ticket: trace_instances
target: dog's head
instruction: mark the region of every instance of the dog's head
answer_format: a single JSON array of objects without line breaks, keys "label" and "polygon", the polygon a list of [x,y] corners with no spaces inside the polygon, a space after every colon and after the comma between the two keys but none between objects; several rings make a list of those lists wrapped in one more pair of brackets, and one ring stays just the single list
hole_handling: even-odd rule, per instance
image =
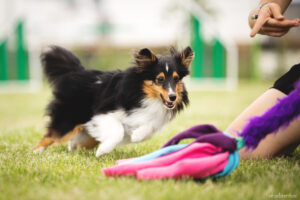
[{"label": "dog's head", "polygon": [[138,72],[143,78],[143,87],[142,89],[145,94],[147,98],[155,98],[160,99],[167,109],[172,109],[177,108],[177,110],[182,109],[183,105],[188,103],[187,93],[183,84],[182,80],[185,76],[189,74],[189,67],[194,56],[194,54],[191,48],[187,46],[182,52],[178,52],[174,47],[170,49],[171,56],[164,56],[158,57],[152,53],[149,49],[145,48],[138,51],[134,54],[135,63],[136,63]]}]

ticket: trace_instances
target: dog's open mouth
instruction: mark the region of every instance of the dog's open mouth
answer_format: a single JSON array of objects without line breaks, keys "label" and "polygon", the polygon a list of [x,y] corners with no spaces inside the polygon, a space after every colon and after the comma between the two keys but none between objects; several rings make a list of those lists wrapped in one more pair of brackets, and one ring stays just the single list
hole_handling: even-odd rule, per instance
[{"label": "dog's open mouth", "polygon": [[163,95],[161,93],[160,95],[164,105],[169,109],[171,109],[175,108],[175,106],[174,102],[170,102],[164,99]]}]

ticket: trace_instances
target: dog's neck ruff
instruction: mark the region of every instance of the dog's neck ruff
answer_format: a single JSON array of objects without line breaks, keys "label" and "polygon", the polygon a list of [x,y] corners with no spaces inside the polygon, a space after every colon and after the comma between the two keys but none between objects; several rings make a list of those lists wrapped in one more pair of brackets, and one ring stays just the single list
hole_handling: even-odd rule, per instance
[{"label": "dog's neck ruff", "polygon": [[173,119],[174,115],[172,111],[166,108],[160,99],[143,99],[141,103],[141,107],[139,108],[133,109],[124,120],[123,123],[128,125],[132,127],[137,127],[143,124],[147,124],[153,128],[153,131],[156,131],[161,128],[167,123],[171,120]]}]

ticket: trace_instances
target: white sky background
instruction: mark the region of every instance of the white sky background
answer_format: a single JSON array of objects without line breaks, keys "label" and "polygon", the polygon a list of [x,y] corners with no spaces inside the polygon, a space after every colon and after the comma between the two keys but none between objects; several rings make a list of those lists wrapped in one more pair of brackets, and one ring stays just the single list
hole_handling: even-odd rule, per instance
[{"label": "white sky background", "polygon": [[[179,37],[189,37],[189,33],[183,34],[184,29],[185,15],[181,12],[177,12],[181,9],[176,10],[172,10],[172,4],[185,4],[186,1],[182,0],[153,0],[149,1],[145,0],[109,0],[103,2],[105,12],[108,13],[111,18],[111,22],[119,27],[113,35],[113,43],[125,45],[137,45],[143,43],[147,45],[156,45],[160,46],[171,43]],[[250,41],[249,35],[250,31],[247,20],[250,9],[255,7],[258,1],[252,0],[224,0],[206,0],[206,6],[216,12],[215,15],[211,17],[215,20],[213,25],[224,38],[233,38],[237,42],[241,42],[246,43]]]},{"label": "white sky background", "polygon": [[104,6],[106,11],[111,17],[111,22],[118,27],[112,36],[114,44],[129,45],[135,46],[141,44],[153,46],[160,46],[167,45],[173,42],[178,34],[178,32],[181,32],[181,28],[184,18],[177,12],[172,16],[170,3],[173,0],[153,0],[149,1],[141,0],[128,0],[124,1],[120,0],[111,0],[109,1],[105,1]]},{"label": "white sky background", "polygon": [[[76,0],[77,3],[75,9],[69,6],[61,0],[0,0],[0,39],[13,34],[13,21],[18,17],[24,17],[26,20],[26,30],[29,45],[35,47],[51,44],[70,45],[90,45],[99,42],[100,37],[94,32],[93,28],[100,21],[106,18],[115,26],[113,34],[109,38],[111,44],[123,46],[159,46],[170,45],[176,40],[187,42],[189,34],[184,28],[185,16],[182,12],[172,9],[177,2],[184,4],[186,0],[102,0],[102,6],[96,7],[93,1],[83,0]],[[207,7],[215,11],[214,21],[210,25],[215,27],[223,38],[230,38],[239,43],[247,43],[251,41],[249,35],[250,31],[247,20],[250,10],[258,4],[259,0],[206,0]]]},{"label": "white sky background", "polygon": [[207,6],[215,11],[215,16],[217,29],[218,29],[223,37],[228,38],[228,37],[233,38],[237,42],[246,43],[250,41],[249,33],[250,35],[250,29],[248,25],[248,17],[250,10],[256,7],[259,1],[257,0],[207,0]]},{"label": "white sky background", "polygon": [[113,26],[113,34],[108,38],[113,45],[126,46],[148,45],[153,46],[161,46],[168,45],[175,40],[181,27],[182,19],[175,17],[170,17],[165,11],[170,5],[171,0],[102,0],[102,4],[98,7],[90,1],[82,0],[76,0],[77,5],[74,9],[58,0],[0,0],[0,22],[3,26],[0,27],[0,39],[13,34],[14,23],[18,17],[25,18],[26,34],[29,45],[35,47],[51,44],[58,44],[70,46],[72,45],[91,45],[101,38],[95,32],[96,25],[104,18],[108,19]]}]

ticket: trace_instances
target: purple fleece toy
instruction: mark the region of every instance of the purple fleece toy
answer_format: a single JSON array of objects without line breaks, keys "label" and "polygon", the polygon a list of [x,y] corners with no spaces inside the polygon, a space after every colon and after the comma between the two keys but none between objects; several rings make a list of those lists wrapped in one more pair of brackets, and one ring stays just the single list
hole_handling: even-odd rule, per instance
[{"label": "purple fleece toy", "polygon": [[245,144],[248,148],[255,149],[261,140],[267,135],[273,132],[277,132],[281,128],[285,128],[295,119],[300,115],[300,80],[296,85],[294,90],[287,96],[283,98],[278,100],[279,102],[268,110],[263,115],[251,118],[247,125],[239,135],[244,138]]},{"label": "purple fleece toy", "polygon": [[165,144],[164,144],[162,148],[166,147],[170,145],[178,144],[181,140],[190,138],[194,138],[196,140],[192,143],[210,143],[216,146],[221,147],[225,151],[233,152],[235,151],[237,146],[236,144],[236,140],[225,135],[222,132],[212,125],[208,124],[203,124],[205,125],[197,125],[186,130],[180,133],[172,138]]}]

